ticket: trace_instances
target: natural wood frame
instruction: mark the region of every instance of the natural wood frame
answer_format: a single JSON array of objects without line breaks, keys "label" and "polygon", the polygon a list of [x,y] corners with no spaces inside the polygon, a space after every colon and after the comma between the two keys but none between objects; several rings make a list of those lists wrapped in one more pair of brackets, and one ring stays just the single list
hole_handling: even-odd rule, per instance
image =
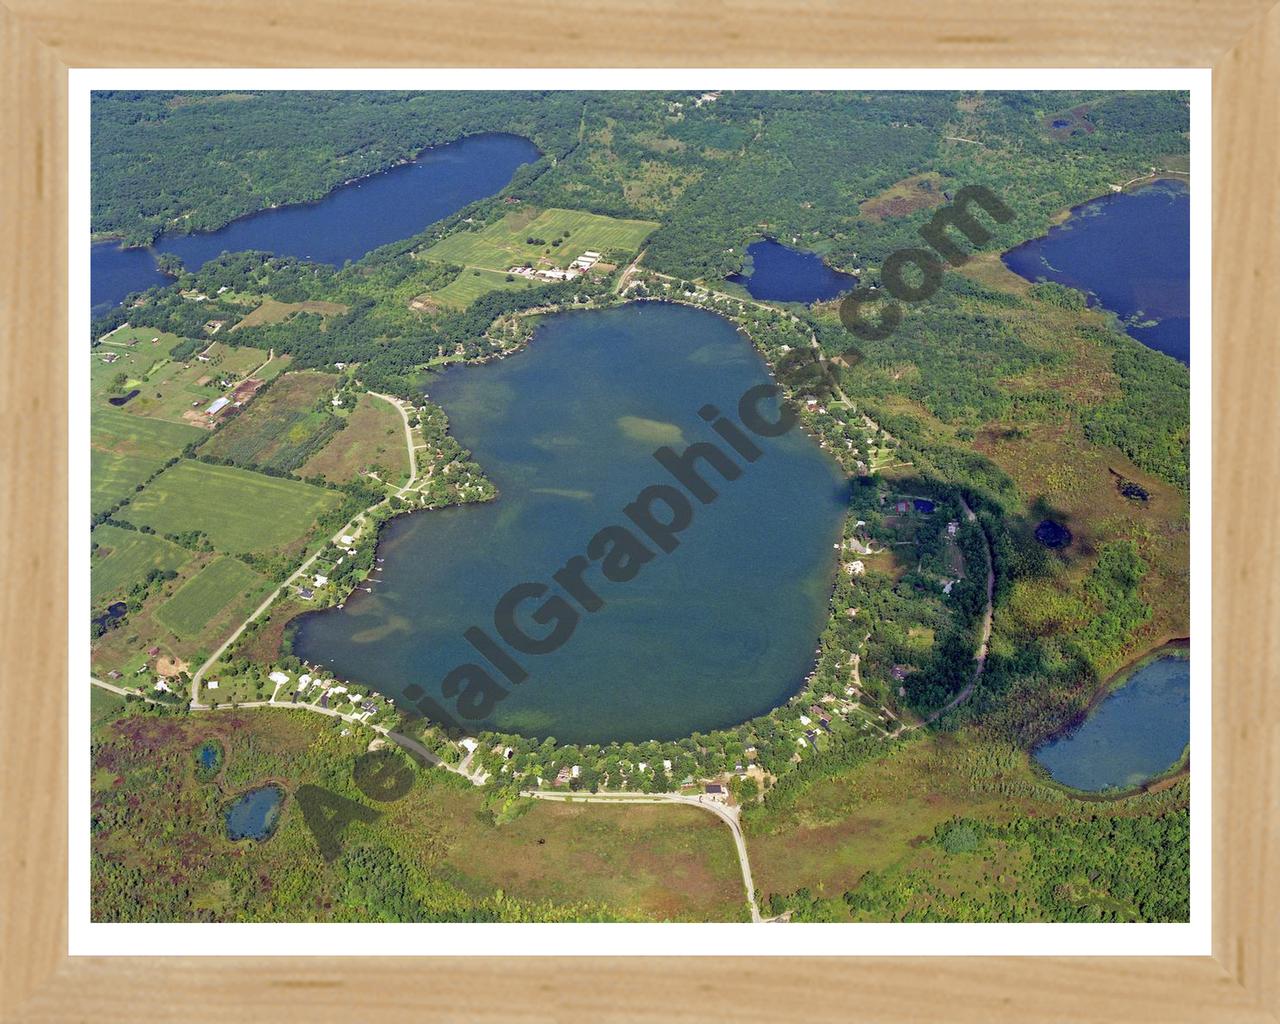
[{"label": "natural wood frame", "polygon": [[[242,0],[200,6],[174,1],[9,0],[0,10],[0,67],[6,171],[0,191],[6,258],[0,265],[0,392],[5,420],[0,644],[5,699],[0,707],[0,1008],[4,1020],[201,1020],[212,1016],[323,1021],[363,1016],[473,1020],[686,1020],[869,1019],[882,1020],[1280,1021],[1280,704],[1274,610],[1280,602],[1273,523],[1280,463],[1280,362],[1275,345],[1280,295],[1272,280],[1280,264],[1280,9],[1267,0],[1164,0],[1115,6],[1096,0],[1012,6],[996,2],[907,0],[888,5],[817,0],[692,9],[673,0],[631,5],[575,0],[528,7],[484,1],[448,6],[397,0],[263,4]],[[67,69],[74,66],[190,66],[254,66],[1212,66],[1214,70],[1214,887],[1212,958],[875,958],[836,960],[516,959],[364,960],[357,969],[334,958],[135,959],[67,957],[66,704],[67,439],[62,409],[66,381]]]}]

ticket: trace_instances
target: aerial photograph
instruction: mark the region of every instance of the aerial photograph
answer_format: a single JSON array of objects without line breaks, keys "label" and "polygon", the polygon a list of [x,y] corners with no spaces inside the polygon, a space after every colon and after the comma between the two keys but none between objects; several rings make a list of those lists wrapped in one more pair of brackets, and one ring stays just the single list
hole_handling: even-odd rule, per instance
[{"label": "aerial photograph", "polygon": [[1190,920],[1191,99],[1186,91],[929,91],[94,91],[90,106],[89,304],[88,370],[89,640],[89,908],[92,922],[311,922],[1176,923]]}]

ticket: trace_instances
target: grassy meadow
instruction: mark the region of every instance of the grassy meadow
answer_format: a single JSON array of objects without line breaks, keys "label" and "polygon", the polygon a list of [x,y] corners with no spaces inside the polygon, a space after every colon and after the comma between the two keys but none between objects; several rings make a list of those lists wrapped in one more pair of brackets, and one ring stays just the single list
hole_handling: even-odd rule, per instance
[{"label": "grassy meadow", "polygon": [[235,558],[222,556],[207,565],[197,574],[188,580],[166,601],[156,611],[157,618],[180,637],[198,636],[203,629],[232,602],[236,602],[247,613],[253,601],[266,593],[269,581]]},{"label": "grassy meadow", "polygon": [[294,543],[309,530],[321,512],[340,503],[339,495],[297,481],[267,476],[234,467],[214,465],[185,460],[162,473],[121,513],[123,518],[137,526],[147,525],[162,534],[179,534],[194,530],[204,532],[216,549],[229,553],[276,550]]}]

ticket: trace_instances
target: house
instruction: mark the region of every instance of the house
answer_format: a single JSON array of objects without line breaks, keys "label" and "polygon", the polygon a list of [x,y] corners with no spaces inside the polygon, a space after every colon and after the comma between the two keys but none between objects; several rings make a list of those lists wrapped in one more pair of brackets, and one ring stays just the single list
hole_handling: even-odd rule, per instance
[{"label": "house", "polygon": [[575,779],[580,777],[581,773],[581,766],[576,764],[571,767],[570,771],[571,777]]},{"label": "house", "polygon": [[205,683],[206,688],[211,690],[215,690],[219,688],[219,682],[216,680],[210,680]]},{"label": "house", "polygon": [[912,671],[910,667],[905,665],[895,664],[891,669],[891,675],[894,680],[899,681],[903,681]]},{"label": "house", "polygon": [[103,354],[102,361],[108,364],[113,363],[118,360],[120,354],[112,352]]},{"label": "house", "polygon": [[[161,692],[172,692],[166,681],[163,679],[159,679],[155,684],[154,689]],[[215,682],[214,686],[216,686]]]},{"label": "house", "polygon": [[224,396],[217,399],[206,409],[206,415],[211,416],[215,416],[230,404],[230,399]]},{"label": "house", "polygon": [[860,560],[855,560],[845,564],[845,571],[850,576],[859,576],[865,573],[865,564]]},{"label": "house", "polygon": [[555,786],[567,785],[571,777],[571,770],[569,766],[560,768],[552,784]]},{"label": "house", "polygon": [[464,737],[459,743],[460,746],[469,753],[474,753],[478,746],[478,742],[476,739],[469,737]]},{"label": "house", "polygon": [[160,648],[157,646],[151,646],[147,651],[148,656],[155,656],[160,654]]},{"label": "house", "polygon": [[801,713],[799,720],[802,726],[809,726],[811,723],[811,719],[807,716]]},{"label": "house", "polygon": [[312,677],[308,674],[302,674],[298,680],[300,686],[309,686],[312,681]]},{"label": "house", "polygon": [[314,575],[314,585],[316,588],[325,586],[328,582],[328,577],[319,574]]},{"label": "house", "polygon": [[705,784],[704,791],[707,795],[719,796],[724,794],[724,788],[720,784],[710,783],[712,784]]},{"label": "house", "polygon": [[952,537],[956,536],[958,529],[958,521],[952,520],[947,523],[946,529],[948,536]]},{"label": "house", "polygon": [[672,770],[672,761],[669,759],[664,759],[662,763],[664,772],[669,774]]},{"label": "house", "polygon": [[312,589],[305,587],[300,587],[298,590],[299,597],[310,602],[314,597],[314,592]]},{"label": "house", "polygon": [[278,685],[282,685],[288,682],[290,678],[289,675],[282,671],[276,670],[269,674],[268,679],[272,682]]}]

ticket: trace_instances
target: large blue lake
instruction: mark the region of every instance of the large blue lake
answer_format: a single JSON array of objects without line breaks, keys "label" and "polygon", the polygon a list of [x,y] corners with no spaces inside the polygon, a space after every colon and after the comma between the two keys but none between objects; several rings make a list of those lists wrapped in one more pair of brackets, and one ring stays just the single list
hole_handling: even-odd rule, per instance
[{"label": "large blue lake", "polygon": [[[621,510],[649,485],[675,483],[653,455],[656,448],[719,439],[698,413],[710,402],[737,422],[738,399],[751,387],[769,381],[765,364],[729,321],[700,309],[650,302],[555,315],[542,323],[526,351],[493,364],[452,368],[428,386],[429,395],[449,413],[453,435],[470,450],[501,492],[494,502],[405,515],[387,525],[379,550],[384,570],[372,593],[356,592],[343,608],[305,615],[294,638],[294,652],[340,676],[397,698],[414,682],[456,716],[456,704],[441,696],[441,681],[457,665],[482,660],[461,634],[476,625],[494,637],[494,604],[518,582],[546,582],[604,526],[630,523]],[[693,501],[694,516],[671,553],[656,553],[629,582],[607,582],[595,560],[585,577],[605,606],[582,616],[569,640],[554,653],[517,656],[530,677],[510,692],[484,724],[507,731],[574,742],[665,739],[737,723],[780,704],[795,692],[812,666],[817,639],[826,618],[848,485],[837,466],[798,427],[774,439],[756,438],[763,454],[730,483],[700,463],[719,497],[706,505]],[[526,613],[520,622],[531,635],[545,636],[551,624],[534,625]]]},{"label": "large blue lake", "polygon": [[1085,292],[1091,302],[1119,314],[1131,336],[1147,346],[1189,364],[1190,354],[1189,292],[1190,234],[1189,230],[1190,192],[1186,185],[1172,180],[1161,180],[1139,190],[1100,197],[1075,209],[1062,225],[1003,254],[1006,266],[1028,280],[1051,280]]},{"label": "large blue lake", "polygon": [[1038,748],[1033,756],[1058,781],[1073,788],[1089,791],[1134,787],[1163,772],[1176,763],[1189,742],[1190,663],[1187,658],[1163,657],[1140,669],[1104,699],[1077,729]]},{"label": "large blue lake", "polygon": [[258,250],[336,265],[360,258],[372,249],[412,235],[475,201],[497,193],[509,183],[518,167],[537,159],[540,151],[529,140],[509,134],[484,134],[430,149],[413,161],[336,189],[322,200],[266,210],[241,218],[215,232],[161,235],[152,249],[123,249],[111,241],[91,246],[91,302],[94,314],[118,304],[130,293],[170,282],[157,268],[154,253],[171,253],[181,257],[187,270],[195,270],[223,252]]},{"label": "large blue lake", "polygon": [[753,297],[761,300],[810,303],[831,300],[856,287],[857,277],[831,269],[816,253],[794,249],[772,240],[762,240],[748,246],[749,274],[729,276],[728,281],[744,285]]}]

